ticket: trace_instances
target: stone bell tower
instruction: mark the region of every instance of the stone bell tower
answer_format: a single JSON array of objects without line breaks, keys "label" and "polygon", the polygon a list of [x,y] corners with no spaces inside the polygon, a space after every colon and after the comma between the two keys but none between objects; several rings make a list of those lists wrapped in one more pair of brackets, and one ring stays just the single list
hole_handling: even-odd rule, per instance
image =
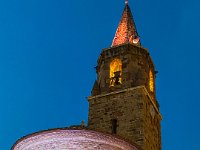
[{"label": "stone bell tower", "polygon": [[161,150],[161,131],[160,122],[162,118],[159,111],[159,106],[156,97],[155,81],[156,73],[154,65],[149,53],[148,50],[142,47],[140,41],[128,2],[126,0],[124,11],[111,46],[110,48],[103,49],[99,57],[96,69],[97,75],[97,79],[92,90],[92,95],[88,97],[89,105],[89,112],[88,127],[89,129],[99,131],[105,133],[115,134],[130,142],[138,145],[141,150]]}]

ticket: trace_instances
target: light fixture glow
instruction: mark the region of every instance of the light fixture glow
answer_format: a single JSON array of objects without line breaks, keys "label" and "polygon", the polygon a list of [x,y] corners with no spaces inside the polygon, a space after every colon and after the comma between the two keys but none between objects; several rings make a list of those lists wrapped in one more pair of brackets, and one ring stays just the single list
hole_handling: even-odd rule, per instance
[{"label": "light fixture glow", "polygon": [[154,92],[154,79],[152,71],[150,69],[149,76],[149,88],[151,92]]},{"label": "light fixture glow", "polygon": [[[119,84],[122,84],[122,76],[121,78],[122,72],[122,63],[120,59],[114,59],[110,64],[110,86],[114,86],[117,81]],[[115,74],[118,73],[118,75]]]}]

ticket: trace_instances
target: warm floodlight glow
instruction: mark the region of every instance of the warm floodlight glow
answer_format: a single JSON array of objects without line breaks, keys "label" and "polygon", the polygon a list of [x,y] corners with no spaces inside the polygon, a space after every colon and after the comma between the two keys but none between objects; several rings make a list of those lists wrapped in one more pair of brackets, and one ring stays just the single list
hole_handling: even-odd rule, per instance
[{"label": "warm floodlight glow", "polygon": [[149,88],[151,92],[154,92],[154,79],[152,71],[150,69],[149,76]]},{"label": "warm floodlight glow", "polygon": [[122,77],[121,79],[122,71],[122,63],[120,59],[114,59],[110,64],[110,86],[113,86],[118,84],[122,84]]},{"label": "warm floodlight glow", "polygon": [[13,150],[101,150],[138,150],[135,146],[123,140],[111,135],[88,130],[74,130],[54,129],[56,130],[45,131],[41,132],[25,137],[17,142],[12,149]]}]

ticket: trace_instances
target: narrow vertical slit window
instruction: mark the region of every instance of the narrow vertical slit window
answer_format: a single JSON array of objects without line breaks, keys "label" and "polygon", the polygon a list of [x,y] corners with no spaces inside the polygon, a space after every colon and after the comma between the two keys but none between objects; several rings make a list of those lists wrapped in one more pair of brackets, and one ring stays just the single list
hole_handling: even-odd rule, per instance
[{"label": "narrow vertical slit window", "polygon": [[110,64],[110,86],[114,86],[117,85],[122,84],[122,76],[121,78],[122,72],[122,63],[120,59],[114,59]]},{"label": "narrow vertical slit window", "polygon": [[114,119],[112,121],[112,134],[116,134],[117,132],[117,121],[118,120]]}]

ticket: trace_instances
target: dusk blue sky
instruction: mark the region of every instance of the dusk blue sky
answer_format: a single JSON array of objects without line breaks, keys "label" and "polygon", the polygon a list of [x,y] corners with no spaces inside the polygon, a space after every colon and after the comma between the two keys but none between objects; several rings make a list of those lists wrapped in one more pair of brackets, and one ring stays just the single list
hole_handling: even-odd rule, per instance
[{"label": "dusk blue sky", "polygon": [[[80,124],[83,119],[87,123],[88,107],[88,103],[85,97],[89,96],[96,76],[94,67],[96,66],[98,57],[102,49],[110,47],[113,38],[124,8],[124,0],[16,0],[0,0],[0,114],[0,150],[9,150],[16,140],[28,134],[38,131],[53,128],[66,127],[72,125]],[[130,0],[129,4],[131,8],[137,28],[143,47],[148,48],[156,67],[159,72],[156,79],[157,98],[160,105],[160,111],[163,116],[162,125],[162,144],[163,150],[200,150],[199,140],[200,132],[200,94],[199,90],[200,80],[200,69],[199,65],[200,57],[200,0]]]}]

